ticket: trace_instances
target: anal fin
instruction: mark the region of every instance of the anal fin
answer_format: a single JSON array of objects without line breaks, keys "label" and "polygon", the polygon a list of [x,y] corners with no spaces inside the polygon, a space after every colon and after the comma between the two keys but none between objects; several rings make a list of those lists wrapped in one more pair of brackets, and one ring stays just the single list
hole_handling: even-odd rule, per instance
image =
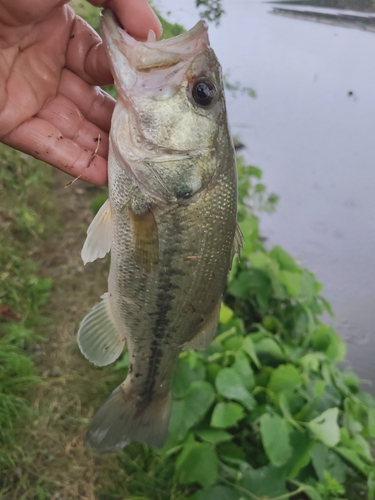
[{"label": "anal fin", "polygon": [[184,345],[183,350],[187,350],[191,349],[198,350],[202,350],[206,349],[213,339],[216,333],[219,320],[221,304],[221,298],[218,303],[215,307],[211,314],[204,322],[201,329],[199,331],[189,342]]},{"label": "anal fin", "polygon": [[109,364],[116,360],[122,353],[126,340],[124,335],[117,329],[111,312],[108,293],[106,293],[101,297],[102,301],[93,307],[93,308],[86,316],[81,323],[77,336],[78,345],[82,353],[89,361],[98,366],[104,366]]},{"label": "anal fin", "polygon": [[81,254],[82,259],[84,263],[92,262],[98,258],[102,258],[110,251],[112,239],[112,214],[109,200],[107,199],[95,216],[87,231],[87,236]]},{"label": "anal fin", "polygon": [[149,273],[159,261],[159,253],[158,230],[156,221],[151,207],[141,213],[137,213],[129,206],[129,212],[132,229],[133,240],[133,244],[136,262]]}]

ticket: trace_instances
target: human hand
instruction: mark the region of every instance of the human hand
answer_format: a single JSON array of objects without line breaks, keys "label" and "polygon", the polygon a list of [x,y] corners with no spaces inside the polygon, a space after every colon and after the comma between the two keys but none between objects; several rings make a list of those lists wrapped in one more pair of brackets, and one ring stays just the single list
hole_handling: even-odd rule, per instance
[{"label": "human hand", "polygon": [[[67,0],[0,0],[0,141],[46,162],[72,175],[95,184],[107,184],[108,133],[115,101],[96,85],[107,85],[113,82],[102,41],[95,31],[67,5]],[[159,21],[145,0],[89,0],[93,5],[113,10],[126,30],[137,39],[146,39],[149,30],[153,28],[158,38],[162,31]],[[98,154],[91,160],[96,149]],[[98,148],[99,135],[101,139]]]}]

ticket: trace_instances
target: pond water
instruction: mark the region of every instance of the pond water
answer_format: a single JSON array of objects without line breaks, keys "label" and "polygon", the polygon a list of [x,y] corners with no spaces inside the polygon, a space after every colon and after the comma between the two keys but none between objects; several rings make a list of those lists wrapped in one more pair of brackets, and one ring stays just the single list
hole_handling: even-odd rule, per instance
[{"label": "pond water", "polygon": [[[262,233],[268,240],[269,245],[280,244],[307,267],[313,270],[324,286],[323,295],[332,303],[336,316],[333,323],[348,345],[348,362],[363,379],[369,381],[365,388],[375,394],[375,87],[375,33],[277,15],[270,13],[275,5],[241,0],[222,0],[226,12],[219,26],[210,25],[210,40],[230,81],[255,89],[257,98],[227,95],[230,128],[247,147],[243,154],[248,162],[263,169],[265,184],[281,197],[276,214],[262,216]],[[172,22],[179,22],[189,29],[199,18],[193,0],[155,0],[155,6]],[[332,6],[327,12],[337,12]],[[318,11],[323,11],[320,0]],[[307,6],[310,11],[316,7]]]}]

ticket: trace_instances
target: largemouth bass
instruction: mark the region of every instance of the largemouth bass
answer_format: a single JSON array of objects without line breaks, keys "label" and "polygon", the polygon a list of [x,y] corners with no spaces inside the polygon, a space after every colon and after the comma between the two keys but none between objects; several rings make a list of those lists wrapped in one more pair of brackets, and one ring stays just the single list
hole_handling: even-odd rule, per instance
[{"label": "largemouth bass", "polygon": [[237,197],[236,167],[233,146],[228,127],[220,64],[209,44],[206,24],[201,21],[191,30],[174,38],[156,42],[152,31],[147,42],[138,42],[120,28],[113,13],[106,9],[101,16],[101,29],[119,96],[113,115],[110,134],[109,167],[109,197],[90,225],[81,256],[85,263],[112,252],[107,292],[82,322],[78,334],[78,342],[82,353],[97,366],[107,365],[117,359],[126,344],[129,351],[129,368],[127,378],[112,394],[95,416],[88,434],[88,444],[100,451],[119,449],[132,441],[139,441],[160,448],[167,438],[171,399],[171,382],[179,354],[182,349],[203,349],[210,343],[217,329],[221,299],[233,256],[239,249],[241,238],[236,225]]}]

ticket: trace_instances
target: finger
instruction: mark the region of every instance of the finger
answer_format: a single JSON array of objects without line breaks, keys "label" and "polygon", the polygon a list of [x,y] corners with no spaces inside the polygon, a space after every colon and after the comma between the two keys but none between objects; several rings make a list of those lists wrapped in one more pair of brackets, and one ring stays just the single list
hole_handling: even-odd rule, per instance
[{"label": "finger", "polygon": [[141,40],[146,40],[149,31],[151,28],[159,39],[162,33],[161,23],[155,13],[149,5],[147,0],[89,0],[94,5],[109,8],[115,12],[120,22],[126,31],[127,31],[134,37]]},{"label": "finger", "polygon": [[90,165],[92,157],[92,152],[80,146],[70,139],[64,137],[59,129],[52,124],[38,117],[35,117],[23,123],[2,139],[4,143],[58,168],[75,177],[81,176],[81,179],[94,184],[101,185],[107,184],[107,163],[106,159],[100,156],[96,156]]},{"label": "finger", "polygon": [[44,0],[19,0],[15,2],[0,2],[0,17],[5,25],[15,27],[28,25],[42,21],[47,17],[52,10],[60,7],[64,4],[68,2],[68,0],[50,0],[47,2]]},{"label": "finger", "polygon": [[64,137],[72,140],[80,146],[91,151],[95,150],[99,136],[101,137],[98,154],[104,157],[108,156],[108,133],[101,129],[97,126],[86,120],[75,104],[62,95],[58,95],[53,99],[36,115],[55,126],[61,133]]},{"label": "finger", "polygon": [[93,86],[88,84],[75,74],[64,68],[58,89],[58,93],[64,96],[70,101],[76,105],[86,119],[105,131],[109,132],[112,114],[115,105],[115,101],[112,97],[97,86]]},{"label": "finger", "polygon": [[113,78],[111,74],[102,40],[92,27],[77,15],[73,22],[70,38],[67,48],[65,64],[66,68],[76,74],[89,84],[94,85],[107,85],[113,83]]}]

